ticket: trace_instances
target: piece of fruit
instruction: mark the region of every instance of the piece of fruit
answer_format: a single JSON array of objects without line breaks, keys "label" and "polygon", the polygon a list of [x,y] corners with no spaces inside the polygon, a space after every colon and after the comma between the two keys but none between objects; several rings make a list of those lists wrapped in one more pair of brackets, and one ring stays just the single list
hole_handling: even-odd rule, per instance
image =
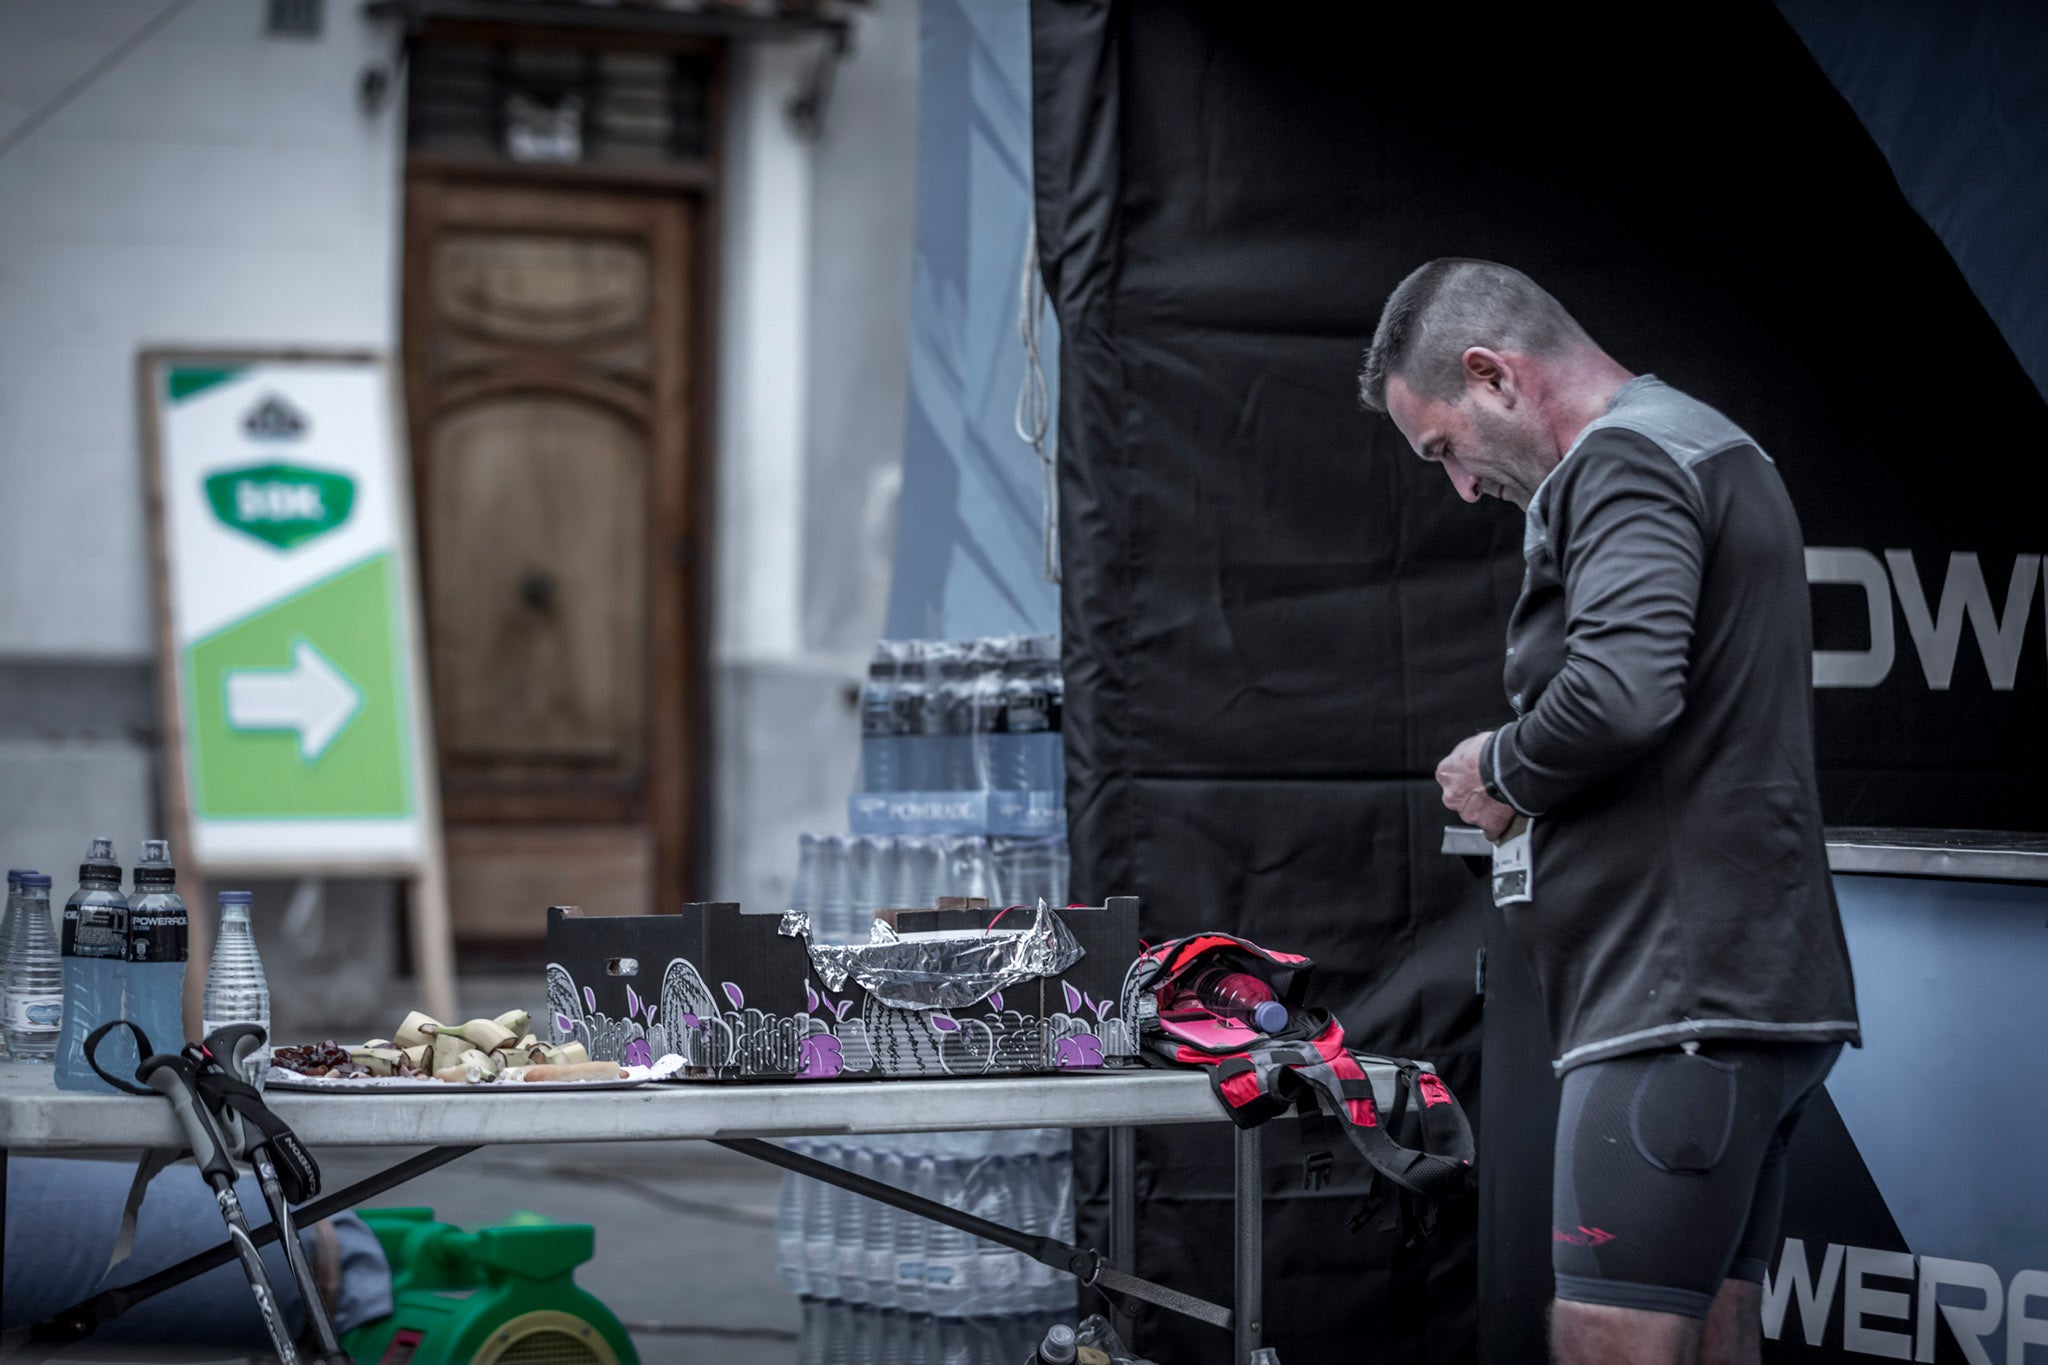
[{"label": "piece of fruit", "polygon": [[432,1068],[437,1074],[440,1070],[455,1065],[463,1052],[470,1050],[470,1046],[459,1034],[438,1032],[433,1037],[431,1056]]},{"label": "piece of fruit", "polygon": [[402,1049],[415,1047],[431,1042],[431,1034],[440,1027],[438,1021],[418,1011],[408,1013],[394,1040],[395,1044]]},{"label": "piece of fruit", "polygon": [[408,1065],[417,1070],[426,1071],[431,1069],[433,1047],[430,1041],[419,1045],[401,1049]]},{"label": "piece of fruit", "polygon": [[465,1040],[468,1046],[487,1053],[501,1048],[517,1039],[518,1035],[492,1019],[475,1018],[457,1026],[443,1026],[437,1031],[441,1035],[453,1034]]},{"label": "piece of fruit", "polygon": [[395,1074],[398,1068],[405,1060],[405,1054],[394,1047],[367,1046],[349,1051],[349,1061],[363,1067],[373,1075],[388,1076]]},{"label": "piece of fruit", "polygon": [[500,1015],[493,1021],[516,1038],[527,1032],[531,1024],[531,1014],[523,1010],[513,1010]]},{"label": "piece of fruit", "polygon": [[501,1068],[495,1058],[489,1054],[473,1049],[462,1052],[458,1059],[458,1063],[495,1076]]}]

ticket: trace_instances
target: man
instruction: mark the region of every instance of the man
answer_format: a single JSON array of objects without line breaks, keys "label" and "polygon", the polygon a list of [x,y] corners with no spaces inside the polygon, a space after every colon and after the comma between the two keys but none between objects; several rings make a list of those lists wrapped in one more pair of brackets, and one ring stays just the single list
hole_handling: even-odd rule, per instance
[{"label": "man", "polygon": [[1553,1352],[1563,1362],[1756,1362],[1760,1351],[1760,1284],[1777,1243],[1786,1137],[1857,1025],[1848,959],[1825,857],[1815,786],[1810,683],[1811,627],[1800,528],[1774,465],[1753,440],[1721,414],[1648,375],[1634,376],[1601,350],[1555,299],[1518,271],[1489,262],[1443,258],[1415,270],[1389,298],[1360,374],[1364,405],[1387,413],[1421,459],[1440,464],[1465,502],[1496,496],[1524,508],[1526,579],[1509,624],[1505,675],[1514,721],[1461,742],[1437,769],[1445,804],[1497,842],[1527,827],[1525,895],[1503,897],[1503,911],[1542,988],[1562,1087],[1553,1188]]}]

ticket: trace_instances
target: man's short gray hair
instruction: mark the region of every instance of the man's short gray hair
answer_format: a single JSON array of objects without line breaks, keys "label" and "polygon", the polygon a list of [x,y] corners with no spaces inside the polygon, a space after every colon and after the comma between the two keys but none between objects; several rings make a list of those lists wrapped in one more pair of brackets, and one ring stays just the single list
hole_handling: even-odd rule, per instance
[{"label": "man's short gray hair", "polygon": [[1586,332],[1555,298],[1520,271],[1494,262],[1464,258],[1438,258],[1411,272],[1390,295],[1364,358],[1359,378],[1361,404],[1372,411],[1385,413],[1387,381],[1398,373],[1415,392],[1426,397],[1451,400],[1463,390],[1463,353],[1474,345],[1506,353],[1547,354],[1569,346],[1592,344]]}]

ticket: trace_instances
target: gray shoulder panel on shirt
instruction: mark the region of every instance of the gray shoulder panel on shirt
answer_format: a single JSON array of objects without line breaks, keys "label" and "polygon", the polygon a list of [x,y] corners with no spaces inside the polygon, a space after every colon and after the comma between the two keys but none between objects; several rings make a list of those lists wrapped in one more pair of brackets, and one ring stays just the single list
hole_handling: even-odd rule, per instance
[{"label": "gray shoulder panel on shirt", "polygon": [[[1617,392],[1606,411],[1581,431],[1557,468],[1573,457],[1590,436],[1607,429],[1628,430],[1652,442],[1693,478],[1694,465],[1713,456],[1738,447],[1754,447],[1768,463],[1770,458],[1750,435],[1718,411],[1648,374],[1631,379]],[[1550,480],[1546,477],[1531,499],[1525,522],[1524,552],[1528,554],[1547,539],[1547,522],[1541,498]]]}]

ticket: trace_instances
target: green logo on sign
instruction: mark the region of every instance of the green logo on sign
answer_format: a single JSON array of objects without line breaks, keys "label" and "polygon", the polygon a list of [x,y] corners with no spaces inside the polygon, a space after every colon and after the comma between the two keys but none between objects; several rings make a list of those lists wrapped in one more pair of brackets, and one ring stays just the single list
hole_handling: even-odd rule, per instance
[{"label": "green logo on sign", "polygon": [[355,492],[354,482],[344,475],[284,464],[271,464],[213,474],[204,483],[211,507],[223,523],[281,549],[289,549],[336,528],[348,518]]}]

